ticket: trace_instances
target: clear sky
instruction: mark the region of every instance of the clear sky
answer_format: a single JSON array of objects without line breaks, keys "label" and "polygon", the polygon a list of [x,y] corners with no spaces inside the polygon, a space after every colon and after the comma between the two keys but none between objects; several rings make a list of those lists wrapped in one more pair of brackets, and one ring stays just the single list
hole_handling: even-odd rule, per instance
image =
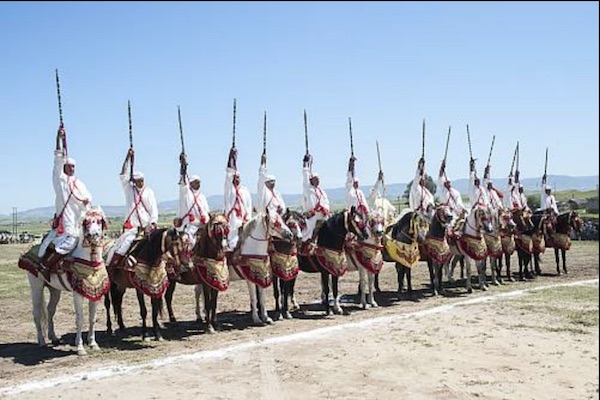
[{"label": "clear sky", "polygon": [[117,178],[128,146],[127,100],[131,100],[136,169],[143,171],[159,202],[177,199],[180,143],[176,107],[181,106],[186,151],[190,162],[189,173],[201,175],[205,195],[222,194],[227,156],[231,143],[233,98],[237,98],[237,144],[242,181],[255,193],[262,144],[263,112],[268,112],[268,171],[276,175],[281,193],[301,193],[301,162],[304,152],[303,109],[307,111],[310,152],[324,188],[343,187],[350,150],[347,118],[352,117],[357,175],[363,185],[375,181],[378,169],[375,143],[378,139],[387,183],[406,183],[412,179],[421,150],[421,125],[426,119],[426,171],[436,175],[443,155],[448,126],[453,126],[446,169],[451,180],[468,177],[468,150],[466,128],[468,123],[479,173],[483,172],[493,135],[497,135],[491,165],[492,178],[504,188],[516,142],[520,141],[520,168],[522,177],[539,177],[543,172],[545,146],[549,146],[549,174],[584,176],[598,174],[599,46],[598,2],[562,2],[20,2],[0,2],[1,150],[0,215],[54,204],[51,176],[58,115],[54,69],[60,72],[63,111],[70,155],[77,160],[77,176],[85,182],[98,205],[124,205],[124,197]]}]

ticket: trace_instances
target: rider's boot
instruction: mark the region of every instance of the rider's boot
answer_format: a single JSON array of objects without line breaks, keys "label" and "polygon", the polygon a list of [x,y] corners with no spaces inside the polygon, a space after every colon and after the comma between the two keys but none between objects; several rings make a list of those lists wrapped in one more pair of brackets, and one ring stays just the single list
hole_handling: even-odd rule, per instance
[{"label": "rider's boot", "polygon": [[50,272],[58,263],[64,256],[55,251],[55,247],[51,244],[47,248],[44,255],[42,256],[38,265],[41,272]]}]

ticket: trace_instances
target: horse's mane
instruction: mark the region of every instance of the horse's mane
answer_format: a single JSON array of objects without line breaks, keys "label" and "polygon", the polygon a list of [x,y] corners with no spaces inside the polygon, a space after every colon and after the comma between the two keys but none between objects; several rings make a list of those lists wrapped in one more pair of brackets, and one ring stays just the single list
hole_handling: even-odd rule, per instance
[{"label": "horse's mane", "polygon": [[223,249],[219,249],[219,245],[216,240],[209,235],[209,232],[212,228],[214,224],[216,219],[220,217],[224,217],[224,214],[210,213],[209,216],[209,220],[202,228],[197,231],[196,236],[196,243],[193,250],[193,254],[200,257],[211,257],[210,251],[212,246],[215,253],[215,257],[218,257],[218,253]]},{"label": "horse's mane", "polygon": [[244,243],[246,240],[254,230],[259,221],[266,216],[262,213],[258,213],[250,219],[244,226],[242,230],[242,232],[239,239],[239,243]]},{"label": "horse's mane", "polygon": [[344,218],[346,210],[340,210],[331,215],[326,221],[326,225],[330,230],[335,231],[337,226],[339,225],[341,220],[342,226],[344,226]]},{"label": "horse's mane", "polygon": [[409,211],[404,214],[393,226],[392,231],[392,237],[395,238],[399,231],[402,231],[403,227],[410,226],[410,222],[413,217],[414,213],[414,211]]},{"label": "horse's mane", "polygon": [[169,228],[160,228],[150,233],[149,237],[144,237],[138,245],[137,249],[136,249],[131,253],[139,259],[143,260],[149,264],[149,265],[153,265],[157,259],[161,257],[163,253],[162,248],[162,244],[163,236],[165,235]]}]

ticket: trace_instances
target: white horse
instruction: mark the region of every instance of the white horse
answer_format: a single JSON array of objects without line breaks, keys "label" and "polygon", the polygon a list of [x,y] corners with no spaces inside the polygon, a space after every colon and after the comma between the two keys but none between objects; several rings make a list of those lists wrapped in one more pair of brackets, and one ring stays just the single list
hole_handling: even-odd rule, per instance
[{"label": "white horse", "polygon": [[[77,331],[75,340],[78,356],[87,354],[83,344],[82,333],[84,317],[83,306],[84,298],[89,299],[89,327],[87,339],[88,345],[94,350],[100,349],[95,339],[95,327],[97,306],[100,300],[109,291],[109,279],[102,256],[104,235],[106,228],[106,220],[101,207],[92,207],[86,213],[83,219],[81,233],[76,248],[58,264],[58,270],[51,270],[49,274],[39,272],[38,268],[39,260],[36,253],[39,246],[35,246],[26,254],[19,259],[19,267],[28,270],[28,278],[31,290],[34,320],[37,332],[37,339],[40,346],[46,346],[45,328],[47,327],[47,338],[54,344],[58,344],[59,340],[55,333],[53,319],[62,291],[72,292],[76,318],[76,327]],[[48,287],[50,292],[50,300],[45,308],[44,287]]]},{"label": "white horse", "polygon": [[346,250],[349,262],[359,273],[359,289],[362,308],[367,310],[368,306],[375,307],[379,307],[373,296],[374,288],[375,276],[379,273],[383,265],[383,259],[382,254],[383,246],[382,242],[384,233],[385,223],[384,215],[379,209],[375,209],[367,215],[367,224],[369,235],[367,239],[363,241],[352,240],[347,243]]},{"label": "white horse", "polygon": [[488,208],[475,207],[466,218],[463,231],[458,238],[451,236],[449,238],[450,246],[453,251],[453,253],[463,255],[466,267],[466,287],[468,293],[472,293],[471,276],[471,261],[475,262],[478,273],[479,281],[479,289],[486,291],[485,259],[489,253],[483,235],[485,233],[491,233],[494,229],[490,212]]},{"label": "white horse", "polygon": [[253,323],[257,325],[272,324],[273,320],[268,316],[265,304],[265,295],[264,290],[272,285],[272,272],[269,254],[269,245],[273,236],[289,241],[293,240],[293,232],[287,227],[280,214],[267,210],[258,213],[245,224],[239,240],[239,250],[228,254],[228,264],[236,271],[230,274],[233,278],[236,274],[247,282],[251,303],[251,312]]}]

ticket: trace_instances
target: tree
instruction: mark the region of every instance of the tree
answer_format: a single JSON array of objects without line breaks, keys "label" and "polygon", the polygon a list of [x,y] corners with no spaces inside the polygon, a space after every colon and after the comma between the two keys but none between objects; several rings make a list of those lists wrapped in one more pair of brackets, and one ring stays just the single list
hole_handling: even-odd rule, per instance
[{"label": "tree", "polygon": [[533,194],[526,196],[527,198],[527,203],[530,209],[533,210],[540,208],[540,195],[538,194]]},{"label": "tree", "polygon": [[[433,194],[435,194],[437,187],[431,175],[427,175],[425,185],[428,190]],[[413,180],[411,180],[407,185],[404,192],[402,196],[403,198],[408,199]]]}]

